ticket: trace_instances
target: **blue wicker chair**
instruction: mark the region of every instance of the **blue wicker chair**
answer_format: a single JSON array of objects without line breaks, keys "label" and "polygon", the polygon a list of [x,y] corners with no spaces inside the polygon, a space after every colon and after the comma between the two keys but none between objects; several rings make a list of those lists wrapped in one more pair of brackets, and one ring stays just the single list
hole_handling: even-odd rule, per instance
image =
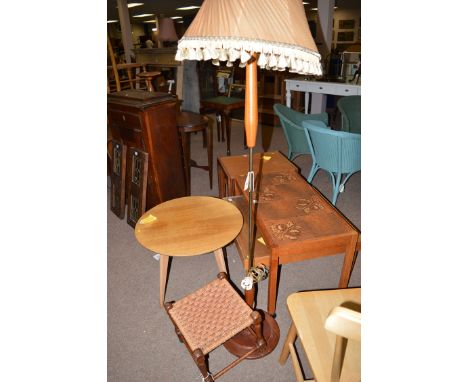
[{"label": "blue wicker chair", "polygon": [[312,120],[321,121],[323,124],[328,125],[328,113],[312,114],[306,114],[296,111],[281,104],[274,104],[274,111],[278,116],[288,143],[288,159],[293,160],[298,156],[304,154],[311,155],[310,149],[304,138],[304,129],[301,125],[303,121]]},{"label": "blue wicker chair", "polygon": [[[348,179],[356,172],[361,170],[361,135],[347,132],[330,130],[319,121],[305,121],[301,124],[304,128],[306,141],[312,154],[313,162],[307,181],[311,183],[317,171],[321,169],[326,171],[331,175],[333,193],[332,198],[332,205],[336,204],[338,193],[344,191],[344,186]],[[344,181],[341,180],[345,174]]]},{"label": "blue wicker chair", "polygon": [[341,131],[342,131],[360,134],[361,132],[361,96],[348,96],[338,99],[337,105],[342,117],[341,123],[342,123]]}]

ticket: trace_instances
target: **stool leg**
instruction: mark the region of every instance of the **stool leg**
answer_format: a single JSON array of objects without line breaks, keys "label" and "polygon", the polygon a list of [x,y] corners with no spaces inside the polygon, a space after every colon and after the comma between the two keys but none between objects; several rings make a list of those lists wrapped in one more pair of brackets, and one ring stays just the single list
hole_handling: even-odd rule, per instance
[{"label": "stool leg", "polygon": [[[208,166],[210,185],[210,189],[214,188],[213,187],[213,133],[211,124],[209,124],[208,127],[208,134],[207,141]],[[204,132],[206,131],[205,129]]]},{"label": "stool leg", "polygon": [[293,321],[290,327],[286,338],[279,358],[279,364],[284,365],[289,354],[289,344],[293,344],[297,336],[297,331]]},{"label": "stool leg", "polygon": [[163,307],[164,303],[165,296],[165,292],[167,277],[168,265],[168,261],[169,257],[161,254],[160,257],[160,306]]},{"label": "stool leg", "polygon": [[214,380],[211,375],[211,374],[208,373],[208,368],[207,368],[205,356],[203,354],[200,349],[196,349],[193,353],[192,355],[199,369],[200,370],[205,382],[214,382]]},{"label": "stool leg", "polygon": [[223,249],[221,248],[220,248],[216,250],[215,249],[214,253],[218,267],[220,272],[225,272],[227,275],[227,272],[224,257]]}]

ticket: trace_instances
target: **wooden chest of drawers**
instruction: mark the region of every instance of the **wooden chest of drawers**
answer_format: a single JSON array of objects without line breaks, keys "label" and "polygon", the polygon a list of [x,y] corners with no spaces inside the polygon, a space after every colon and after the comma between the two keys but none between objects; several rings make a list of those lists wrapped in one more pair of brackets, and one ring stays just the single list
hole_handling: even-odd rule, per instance
[{"label": "wooden chest of drawers", "polygon": [[167,93],[151,92],[140,90],[127,90],[108,94],[108,121],[113,139],[118,140],[130,147],[135,147],[145,151],[149,154],[146,210],[154,206],[168,200],[185,196],[185,183],[181,151],[176,124],[176,99]]}]

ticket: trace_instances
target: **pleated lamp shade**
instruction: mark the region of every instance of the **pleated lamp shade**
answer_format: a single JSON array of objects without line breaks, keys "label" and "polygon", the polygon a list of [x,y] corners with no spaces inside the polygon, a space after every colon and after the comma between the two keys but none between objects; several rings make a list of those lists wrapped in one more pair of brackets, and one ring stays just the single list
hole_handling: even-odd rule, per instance
[{"label": "pleated lamp shade", "polygon": [[169,18],[161,18],[159,21],[159,33],[157,39],[160,41],[177,41],[178,39],[175,29],[173,19]]},{"label": "pleated lamp shade", "polygon": [[254,52],[259,54],[257,62],[261,68],[276,70],[288,70],[293,73],[317,75],[321,75],[320,55],[311,34],[307,21],[304,8],[301,0],[205,0],[195,18],[178,44],[176,60],[212,60],[213,64],[218,65],[220,61],[227,61],[227,66],[231,66],[234,61],[240,59],[240,67],[244,66]]}]

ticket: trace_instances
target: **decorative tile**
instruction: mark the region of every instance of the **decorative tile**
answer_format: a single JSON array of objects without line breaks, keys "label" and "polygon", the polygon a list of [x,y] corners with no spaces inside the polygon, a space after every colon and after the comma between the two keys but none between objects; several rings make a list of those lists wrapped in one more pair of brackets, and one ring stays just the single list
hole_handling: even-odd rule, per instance
[{"label": "decorative tile", "polygon": [[281,240],[287,239],[294,240],[298,239],[302,232],[302,227],[291,221],[289,221],[286,223],[274,224],[270,226],[274,236]]}]

